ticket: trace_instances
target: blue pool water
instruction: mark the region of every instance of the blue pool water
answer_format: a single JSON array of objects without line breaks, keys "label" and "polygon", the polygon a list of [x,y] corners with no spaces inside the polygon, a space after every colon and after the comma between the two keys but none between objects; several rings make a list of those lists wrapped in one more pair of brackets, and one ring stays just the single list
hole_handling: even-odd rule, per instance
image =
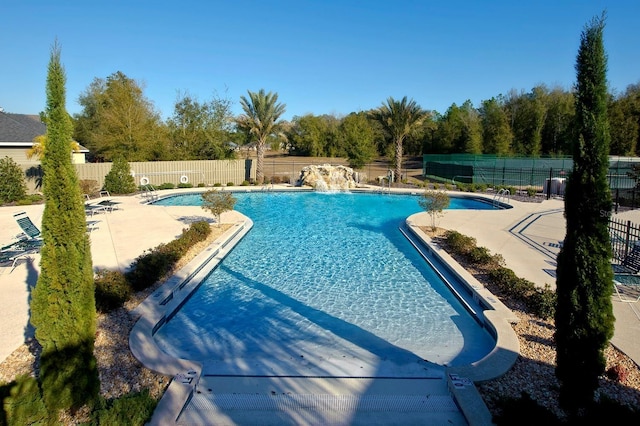
[{"label": "blue pool water", "polygon": [[[496,343],[457,300],[397,228],[412,214],[421,211],[415,196],[341,193],[272,193],[236,193],[236,209],[254,220],[254,227],[204,282],[176,314],[155,335],[158,346],[175,357],[203,361],[205,374],[387,376],[419,376],[430,370],[430,363],[442,365],[464,365],[483,358]],[[166,205],[200,205],[200,194],[168,198],[157,203]],[[468,199],[453,198],[451,208],[491,209],[492,205]]]}]

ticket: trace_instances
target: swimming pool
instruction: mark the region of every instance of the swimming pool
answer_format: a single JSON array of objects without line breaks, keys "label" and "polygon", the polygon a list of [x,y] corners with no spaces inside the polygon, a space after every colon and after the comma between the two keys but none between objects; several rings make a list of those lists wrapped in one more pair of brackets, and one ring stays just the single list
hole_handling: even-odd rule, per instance
[{"label": "swimming pool", "polygon": [[[380,377],[422,377],[430,375],[435,365],[464,365],[481,359],[495,346],[495,340],[478,323],[420,256],[398,229],[408,216],[421,210],[416,196],[387,194],[254,192],[236,194],[236,209],[253,220],[255,226],[224,260],[206,279],[182,307],[154,336],[159,347],[171,356],[203,362],[203,374]],[[200,205],[200,194],[193,194],[161,200],[158,205]],[[493,205],[466,198],[452,198],[451,208],[492,209]]]}]

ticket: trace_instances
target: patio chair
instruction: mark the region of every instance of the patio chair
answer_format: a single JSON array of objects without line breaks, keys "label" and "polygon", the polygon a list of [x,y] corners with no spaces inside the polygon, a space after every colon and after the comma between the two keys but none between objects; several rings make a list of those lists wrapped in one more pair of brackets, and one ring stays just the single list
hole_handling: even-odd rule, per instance
[{"label": "patio chair", "polygon": [[630,303],[634,303],[640,301],[640,275],[632,274],[616,274],[614,277],[614,288],[618,297],[621,302]]},{"label": "patio chair", "polygon": [[95,229],[97,228],[97,225],[101,222],[97,220],[88,220],[86,223],[87,228],[87,232],[90,233]]},{"label": "patio chair", "polygon": [[633,244],[631,251],[626,255],[622,262],[622,266],[631,272],[635,274],[640,273],[640,246],[637,244]]},{"label": "patio chair", "polygon": [[21,212],[14,214],[14,218],[22,230],[24,235],[21,235],[21,239],[34,240],[41,240],[41,232],[39,228],[34,224],[28,215],[24,212]]},{"label": "patio chair", "polygon": [[15,268],[17,263],[21,258],[25,258],[39,251],[41,245],[33,244],[29,244],[27,239],[22,241],[19,241],[3,247],[0,250],[0,264],[12,263],[11,264],[10,274]]},{"label": "patio chair", "polygon": [[[93,216],[93,214],[103,212],[111,212],[116,209],[119,209],[118,205],[122,203],[113,201],[110,199],[100,199],[100,201],[92,200],[89,195],[85,194],[86,201],[85,202],[85,213],[90,216]],[[100,191],[100,197],[110,196],[109,195],[108,191]]]},{"label": "patio chair", "polygon": [[97,213],[99,213],[108,212],[112,210],[112,208],[108,206],[96,204],[86,204],[86,202],[84,206],[85,214],[88,216],[92,216]]}]

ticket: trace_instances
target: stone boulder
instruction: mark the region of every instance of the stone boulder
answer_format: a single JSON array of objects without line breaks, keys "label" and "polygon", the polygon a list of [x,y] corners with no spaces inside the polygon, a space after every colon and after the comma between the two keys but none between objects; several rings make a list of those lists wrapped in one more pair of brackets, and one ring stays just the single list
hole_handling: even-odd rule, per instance
[{"label": "stone boulder", "polygon": [[342,165],[334,166],[326,164],[324,165],[313,165],[304,167],[297,182],[297,186],[310,186],[319,191],[338,190],[346,190],[357,187],[354,177],[354,173],[353,169]]}]

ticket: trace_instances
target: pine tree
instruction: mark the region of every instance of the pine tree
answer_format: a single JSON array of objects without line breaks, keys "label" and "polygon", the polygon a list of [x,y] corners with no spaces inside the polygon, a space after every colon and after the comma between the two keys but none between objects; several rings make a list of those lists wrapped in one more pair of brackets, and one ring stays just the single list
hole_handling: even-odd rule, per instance
[{"label": "pine tree", "polygon": [[606,55],[603,44],[604,14],[600,18],[595,18],[584,29],[576,62],[577,84],[575,105],[577,138],[573,147],[574,167],[567,181],[565,196],[565,214],[567,229],[563,247],[558,256],[556,327],[557,362],[556,375],[561,382],[560,401],[568,409],[579,409],[589,405],[598,386],[598,376],[603,373],[606,366],[604,351],[613,335],[614,319],[612,307],[613,275],[611,264],[611,250],[608,229],[608,215],[611,210],[611,196],[607,178],[610,135],[607,113]]},{"label": "pine tree", "polygon": [[112,194],[129,194],[135,192],[137,189],[134,178],[131,173],[130,165],[122,155],[118,155],[114,159],[111,170],[107,174],[105,177],[104,189],[108,191]]},{"label": "pine tree", "polygon": [[67,409],[95,403],[99,390],[99,381],[96,362],[93,352],[96,327],[96,317],[92,263],[89,239],[86,233],[85,216],[78,178],[72,165],[69,144],[72,138],[72,123],[65,107],[65,73],[60,61],[60,50],[57,42],[52,49],[46,84],[47,143],[42,160],[43,170],[43,189],[45,204],[42,220],[42,230],[41,271],[31,299],[31,321],[35,329],[35,335],[42,348],[40,363],[40,378],[44,401],[50,414],[59,409]]}]

